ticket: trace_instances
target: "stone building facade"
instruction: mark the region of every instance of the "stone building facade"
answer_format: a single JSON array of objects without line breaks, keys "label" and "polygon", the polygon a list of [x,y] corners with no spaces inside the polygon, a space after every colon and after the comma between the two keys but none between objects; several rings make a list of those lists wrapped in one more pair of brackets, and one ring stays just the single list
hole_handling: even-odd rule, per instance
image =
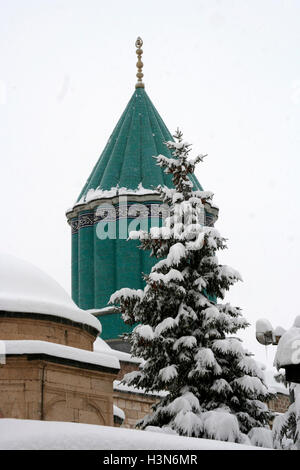
[{"label": "stone building facade", "polygon": [[5,365],[0,366],[0,409],[1,417],[5,418],[30,419],[52,421],[63,421],[113,426],[113,395],[112,374],[97,370],[90,370],[85,367],[78,367],[73,364],[67,364],[63,361],[55,362],[48,358],[35,358],[28,355],[9,355]]},{"label": "stone building facade", "polygon": [[97,353],[93,352],[93,345],[101,330],[101,326],[98,320],[90,314],[78,308],[63,289],[51,278],[33,266],[15,258],[0,255],[0,280],[2,289],[0,298],[0,417],[10,418],[73,422],[114,426],[113,403],[113,383],[120,369],[119,359],[101,352]]}]

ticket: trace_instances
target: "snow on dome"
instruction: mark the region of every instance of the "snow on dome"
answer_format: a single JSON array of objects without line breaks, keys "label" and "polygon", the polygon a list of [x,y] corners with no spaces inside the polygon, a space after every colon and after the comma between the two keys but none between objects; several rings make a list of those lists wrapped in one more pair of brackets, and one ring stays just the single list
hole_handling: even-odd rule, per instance
[{"label": "snow on dome", "polygon": [[108,354],[117,358],[119,361],[135,363],[136,364],[140,364],[142,361],[143,363],[142,359],[131,356],[130,354],[125,352],[113,349],[101,338],[98,336],[93,344],[93,348],[94,352],[99,353],[103,353]]},{"label": "snow on dome", "polygon": [[52,278],[40,269],[28,262],[11,255],[4,253],[0,253],[0,311],[46,314],[61,317],[76,322],[88,325],[96,329],[101,333],[101,324],[94,316],[78,308],[64,289]]},{"label": "snow on dome", "polygon": [[79,201],[75,205],[74,207],[83,204],[93,201],[97,199],[109,199],[116,196],[125,195],[149,195],[156,194],[156,195],[160,194],[152,189],[148,189],[143,187],[142,183],[139,183],[137,189],[132,189],[124,187],[113,187],[109,190],[102,190],[99,186],[95,189],[89,189],[87,193],[81,197]]},{"label": "snow on dome", "polygon": [[114,352],[114,351],[103,339],[98,336],[93,344],[93,350],[96,352],[104,352],[102,351]]}]

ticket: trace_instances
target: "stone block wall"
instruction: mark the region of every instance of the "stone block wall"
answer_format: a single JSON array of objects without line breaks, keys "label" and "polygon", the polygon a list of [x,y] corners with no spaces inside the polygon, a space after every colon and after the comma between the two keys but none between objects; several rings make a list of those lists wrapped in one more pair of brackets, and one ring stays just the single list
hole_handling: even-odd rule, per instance
[{"label": "stone block wall", "polygon": [[120,391],[114,390],[113,398],[114,404],[123,410],[125,414],[125,420],[121,427],[130,428],[135,428],[136,422],[141,419],[147,414],[151,411],[151,406],[157,401],[157,397],[149,395],[140,394]]},{"label": "stone block wall", "polygon": [[[134,429],[137,421],[143,418],[146,414],[150,413],[152,404],[153,404],[157,401],[157,397],[148,394],[138,393],[134,393],[127,391],[123,391],[114,389],[113,398],[114,404],[123,410],[125,414],[125,420],[121,427]],[[139,369],[139,362],[128,362],[120,360],[120,370],[115,380],[121,380],[125,374]]]},{"label": "stone block wall", "polygon": [[268,402],[268,406],[271,411],[279,413],[285,413],[290,405],[290,400],[289,395],[285,395],[281,393],[277,393],[276,398]]},{"label": "stone block wall", "polygon": [[81,327],[73,322],[66,323],[60,318],[57,319],[61,321],[55,321],[55,317],[47,319],[50,316],[34,314],[31,318],[10,317],[6,316],[0,314],[0,322],[1,340],[32,340],[32,339],[51,342],[87,350],[92,351],[95,338],[96,331],[91,332]]},{"label": "stone block wall", "polygon": [[[121,427],[130,428],[135,428],[136,422],[142,418],[151,411],[151,407],[158,399],[157,397],[149,395],[114,390],[113,403],[123,410],[125,414],[125,420]],[[290,396],[278,393],[276,398],[268,403],[268,406],[271,411],[278,413],[285,413],[290,405],[289,397]]]},{"label": "stone block wall", "polygon": [[137,371],[139,368],[139,363],[130,362],[122,361],[120,359],[120,370],[116,378],[116,380],[122,380],[122,379],[124,376],[126,374],[133,371]]},{"label": "stone block wall", "polygon": [[38,359],[32,360],[23,355],[7,357],[6,365],[0,365],[0,416],[6,418],[49,420],[75,422],[113,426],[113,380],[115,374],[95,370],[83,369],[63,364]]}]

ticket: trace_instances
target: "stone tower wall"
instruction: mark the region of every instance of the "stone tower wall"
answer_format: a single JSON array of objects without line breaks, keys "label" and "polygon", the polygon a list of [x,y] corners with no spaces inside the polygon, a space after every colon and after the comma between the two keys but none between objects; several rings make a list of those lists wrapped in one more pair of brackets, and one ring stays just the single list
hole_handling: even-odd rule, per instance
[{"label": "stone tower wall", "polygon": [[87,350],[92,351],[94,342],[98,332],[92,328],[85,325],[80,325],[62,318],[48,315],[38,314],[31,314],[33,315],[19,313],[11,314],[2,312],[0,315],[0,334],[1,340],[32,340],[32,339],[56,343]]}]

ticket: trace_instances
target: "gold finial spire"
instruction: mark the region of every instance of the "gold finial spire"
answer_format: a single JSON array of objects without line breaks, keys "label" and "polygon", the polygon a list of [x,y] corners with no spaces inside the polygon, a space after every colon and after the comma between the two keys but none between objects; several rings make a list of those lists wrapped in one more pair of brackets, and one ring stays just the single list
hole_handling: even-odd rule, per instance
[{"label": "gold finial spire", "polygon": [[138,80],[136,84],[136,88],[144,88],[144,84],[142,80],[144,74],[142,73],[143,63],[141,59],[141,57],[143,53],[142,47],[143,43],[142,39],[139,37],[138,37],[135,43],[136,48],[137,48],[136,52],[138,59],[138,61],[136,65],[138,69],[138,71],[136,75],[138,79]]}]

